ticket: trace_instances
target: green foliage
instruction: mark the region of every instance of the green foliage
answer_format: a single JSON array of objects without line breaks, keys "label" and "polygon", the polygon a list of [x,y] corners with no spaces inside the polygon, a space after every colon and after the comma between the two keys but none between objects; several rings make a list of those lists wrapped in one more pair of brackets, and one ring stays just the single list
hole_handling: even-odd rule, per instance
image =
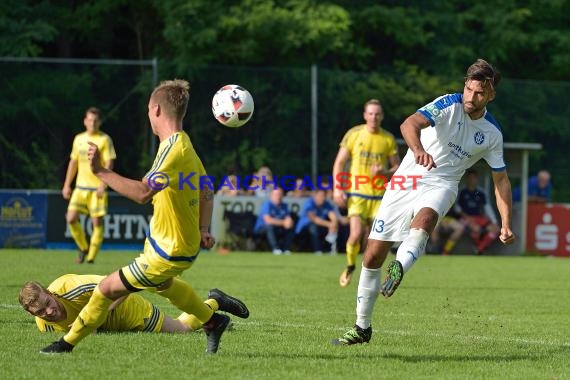
[{"label": "green foliage", "polygon": [[[317,61],[329,54],[341,53],[350,43],[350,16],[343,8],[328,4],[320,4],[311,0],[291,0],[279,2],[271,1],[245,0],[238,3],[227,1],[190,1],[163,1],[160,6],[165,19],[164,37],[173,49],[173,58],[179,67],[187,67],[188,63],[195,64],[205,63],[252,64],[277,64],[294,65]],[[226,10],[222,12],[211,12],[213,8]]]},{"label": "green foliage", "polygon": [[0,4],[0,56],[32,57],[37,56],[42,52],[41,43],[50,42],[57,33],[57,28],[53,26],[46,20],[42,18],[43,13],[51,7],[47,2],[43,1],[38,4],[34,5],[17,0],[3,0]]},{"label": "green foliage", "polygon": [[[0,172],[7,187],[16,188],[54,188],[62,185],[56,175],[56,171],[47,152],[41,148],[37,142],[32,142],[25,151],[15,144],[11,142],[4,136],[0,134],[0,162],[7,163],[10,161],[17,163],[19,170],[10,170],[14,165],[7,167],[3,164],[0,168]],[[7,152],[11,152],[12,157],[8,157]]]},{"label": "green foliage", "polygon": [[[0,3],[0,55],[146,59],[158,57],[161,78],[184,77],[192,81],[192,98],[186,125],[209,171],[218,176],[233,170],[247,174],[266,164],[277,173],[300,175],[310,172],[311,140],[311,103],[310,64],[319,65],[318,166],[321,173],[329,173],[340,139],[348,128],[361,122],[361,106],[368,98],[379,98],[383,103],[386,116],[383,126],[399,138],[399,126],[404,118],[426,102],[443,93],[460,91],[465,68],[480,56],[494,63],[506,78],[491,109],[503,127],[507,141],[543,142],[546,153],[532,156],[531,171],[551,166],[556,188],[570,189],[570,170],[565,166],[564,147],[570,144],[568,121],[568,102],[563,102],[570,85],[553,81],[570,81],[570,35],[567,30],[570,1],[511,0],[467,2],[463,0],[428,2],[420,0],[400,1],[296,0],[177,0],[151,1],[107,0],[83,2],[8,0]],[[133,177],[145,174],[153,155],[145,102],[152,85],[148,71],[138,68],[126,72],[116,67],[57,67],[54,73],[43,65],[23,65],[16,74],[11,66],[0,62],[0,136],[25,152],[25,142],[32,138],[40,151],[46,151],[61,180],[73,134],[81,130],[82,111],[91,104],[111,112],[103,127],[116,141],[118,170]],[[216,124],[209,111],[211,96],[222,84],[239,83],[251,91],[257,106],[252,121],[237,131]],[[9,159],[1,163],[5,171],[16,174],[26,162]],[[14,174],[0,178],[0,186],[15,186],[14,178],[19,178],[18,186],[32,186]],[[556,192],[559,201],[570,198],[570,193]]]},{"label": "green foliage", "polygon": [[[85,130],[82,122],[85,110],[94,104],[103,111],[103,130],[113,137],[118,154],[117,169],[130,176],[136,177],[145,173],[149,166],[144,171],[136,167],[141,158],[143,143],[147,141],[150,130],[145,122],[147,116],[137,111],[145,108],[150,86],[145,75],[141,76],[139,71],[129,75],[131,70],[119,67],[104,67],[90,68],[60,65],[52,66],[14,63],[1,65],[4,74],[0,79],[0,85],[3,90],[0,94],[0,113],[2,117],[0,135],[4,142],[1,166],[4,174],[0,178],[0,186],[15,188],[60,188],[65,174],[74,135]],[[138,110],[132,113],[123,112],[122,107]],[[131,145],[142,148],[128,149]],[[123,79],[118,84],[117,78]],[[144,93],[144,100],[140,100]]]},{"label": "green foliage", "polygon": [[[60,337],[60,333],[39,333],[31,317],[19,308],[17,293],[25,281],[34,280],[47,284],[64,273],[110,273],[134,259],[139,252],[102,251],[93,266],[79,266],[73,263],[75,251],[0,250],[0,264],[12,270],[0,272],[0,304],[3,322],[0,326],[0,338],[9,349],[0,350],[3,377],[13,379],[89,379],[120,378],[125,380],[145,378],[171,379],[188,377],[204,379],[379,379],[383,378],[422,379],[565,379],[570,371],[570,363],[567,359],[569,342],[566,326],[570,323],[568,268],[570,262],[539,257],[514,257],[508,258],[461,256],[448,257],[432,256],[422,257],[406,276],[394,296],[388,300],[378,298],[372,321],[374,332],[371,342],[364,346],[342,347],[331,346],[330,341],[345,332],[355,321],[356,281],[345,289],[338,286],[338,276],[345,264],[345,256],[316,256],[304,253],[276,257],[270,254],[233,252],[225,256],[203,251],[193,267],[181,275],[203,297],[211,287],[217,287],[244,300],[251,312],[249,319],[232,318],[235,327],[223,336],[220,350],[215,357],[204,354],[205,338],[203,333],[173,334],[132,333],[98,334],[87,337],[71,354],[60,356],[39,355],[38,350]],[[141,294],[172,318],[181,313],[165,299],[148,291]],[[495,268],[499,269],[499,275],[488,275]]]}]

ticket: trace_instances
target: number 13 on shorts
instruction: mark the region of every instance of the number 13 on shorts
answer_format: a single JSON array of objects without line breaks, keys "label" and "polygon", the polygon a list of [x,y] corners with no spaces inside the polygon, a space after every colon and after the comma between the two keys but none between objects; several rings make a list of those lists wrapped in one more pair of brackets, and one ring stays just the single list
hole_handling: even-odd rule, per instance
[{"label": "number 13 on shorts", "polygon": [[381,233],[385,231],[384,230],[385,221],[380,219],[374,219],[372,230],[377,233]]}]

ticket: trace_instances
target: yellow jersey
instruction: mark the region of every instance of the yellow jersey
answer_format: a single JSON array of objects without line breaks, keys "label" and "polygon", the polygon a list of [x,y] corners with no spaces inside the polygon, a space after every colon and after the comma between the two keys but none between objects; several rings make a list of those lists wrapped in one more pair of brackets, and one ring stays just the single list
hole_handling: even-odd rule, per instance
[{"label": "yellow jersey", "polygon": [[[48,322],[39,317],[35,317],[36,325],[41,332],[66,332],[70,330],[70,325],[74,322],[82,308],[88,303],[94,289],[105,276],[93,275],[84,275],[66,274],[53,281],[47,288],[58,300],[64,307],[66,311],[66,319],[59,322]],[[110,311],[105,321],[97,330],[103,331],[160,331],[163,322],[164,316],[160,310],[138,294],[131,294],[114,309]]]},{"label": "yellow jersey", "polygon": [[110,161],[116,159],[116,154],[112,140],[108,135],[100,131],[90,136],[86,131],[75,136],[70,157],[72,160],[76,160],[78,164],[78,168],[76,182],[76,187],[81,189],[90,190],[95,190],[102,182],[92,173],[87,156],[88,142],[92,142],[98,146],[104,166]]},{"label": "yellow jersey", "polygon": [[206,174],[203,164],[194,149],[189,137],[183,130],[174,134],[160,143],[157,155],[151,169],[145,176],[149,182],[152,180],[154,184],[160,184],[165,187],[154,195],[152,203],[154,208],[153,215],[150,223],[147,241],[153,248],[153,253],[173,264],[178,263],[184,265],[193,262],[200,249],[199,211],[201,180]]},{"label": "yellow jersey", "polygon": [[371,182],[373,178],[371,171],[371,165],[380,165],[386,168],[389,163],[388,158],[398,154],[397,145],[394,136],[383,129],[379,129],[377,132],[371,133],[366,129],[366,125],[362,124],[354,127],[347,131],[340,144],[340,146],[348,150],[351,157],[350,168],[349,170],[351,175],[350,180],[352,184],[346,191],[348,195],[362,196],[366,197],[380,197],[384,194],[385,190],[380,189],[383,183],[375,182],[377,189],[370,183],[358,185],[358,189],[356,189],[355,180],[355,176],[366,176]]}]

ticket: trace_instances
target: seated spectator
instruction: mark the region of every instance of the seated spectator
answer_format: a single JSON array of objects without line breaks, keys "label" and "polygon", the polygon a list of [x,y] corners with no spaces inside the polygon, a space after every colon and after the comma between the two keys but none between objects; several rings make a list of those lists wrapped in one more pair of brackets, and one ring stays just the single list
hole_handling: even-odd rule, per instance
[{"label": "seated spectator", "polygon": [[[339,228],[338,235],[336,241],[336,247],[331,247],[331,254],[333,255],[339,252],[346,253],[346,245],[350,232],[350,221],[348,217],[348,209],[345,207],[340,208],[334,201],[333,196],[333,188],[329,181],[323,176],[322,182],[317,186],[317,189],[326,189],[326,194],[327,200],[333,204],[339,223]],[[363,236],[363,240],[366,240],[367,236]]]},{"label": "seated spectator", "polygon": [[261,166],[257,172],[253,173],[254,178],[249,185],[249,190],[247,190],[247,194],[256,196],[261,197],[269,197],[274,187],[273,184],[273,177],[272,172],[269,167],[265,166]]},{"label": "seated spectator", "polygon": [[[550,173],[546,170],[540,170],[536,176],[529,177],[528,184],[528,202],[532,202],[543,203],[551,201],[551,194],[552,190],[551,177]],[[513,201],[517,202],[521,202],[521,189],[522,188],[518,187],[513,190]]]},{"label": "seated spectator", "polygon": [[500,231],[495,214],[490,205],[485,198],[487,198],[483,190],[477,187],[478,179],[478,174],[473,168],[466,171],[466,187],[460,191],[456,205],[456,211],[460,216],[460,220],[470,232],[471,237],[475,244],[476,253],[480,254],[484,253],[485,249],[496,239]]},{"label": "seated spectator", "polygon": [[271,191],[270,199],[265,202],[261,207],[254,229],[254,234],[265,235],[274,255],[286,254],[290,254],[290,248],[294,235],[294,222],[288,210],[287,204],[283,203],[283,190],[277,187]]},{"label": "seated spectator", "polygon": [[[458,220],[458,215],[454,213],[451,209],[446,216],[445,215],[435,228],[430,237],[429,246],[427,250],[429,252],[440,253],[443,255],[449,255],[462,235],[466,227]],[[441,239],[442,235],[449,235],[444,244],[442,244]]]},{"label": "seated spectator", "polygon": [[239,186],[236,175],[229,175],[226,180],[221,183],[219,189],[216,194],[224,196],[232,196],[245,195],[245,191]]},{"label": "seated spectator", "polygon": [[312,197],[306,200],[303,206],[301,213],[300,218],[295,231],[297,235],[305,233],[310,234],[312,247],[315,254],[322,254],[322,239],[331,244],[331,252],[336,252],[336,241],[338,230],[339,220],[334,205],[330,201],[326,199],[326,191],[317,189]]},{"label": "seated spectator", "polygon": [[295,188],[291,190],[287,193],[287,196],[291,197],[302,198],[310,197],[311,195],[311,190],[304,186],[304,180],[301,178],[297,178],[295,182]]}]

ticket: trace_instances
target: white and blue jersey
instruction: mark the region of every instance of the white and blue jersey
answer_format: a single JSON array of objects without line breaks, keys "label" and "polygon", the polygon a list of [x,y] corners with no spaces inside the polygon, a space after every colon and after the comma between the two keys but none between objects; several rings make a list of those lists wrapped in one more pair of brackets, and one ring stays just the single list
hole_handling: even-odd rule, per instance
[{"label": "white and blue jersey", "polygon": [[335,208],[332,203],[327,200],[321,205],[318,207],[315,201],[312,197],[305,201],[302,210],[300,214],[300,218],[296,226],[295,232],[298,234],[308,225],[312,223],[309,216],[310,213],[314,213],[319,219],[329,220],[329,216],[328,216],[330,212],[335,212]]},{"label": "white and blue jersey", "polygon": [[273,218],[280,219],[285,219],[289,214],[288,208],[287,204],[283,203],[276,205],[268,199],[261,207],[254,229],[254,233],[260,233],[264,230],[265,226],[264,216],[268,215]]},{"label": "white and blue jersey", "polygon": [[504,171],[506,167],[503,156],[503,138],[501,129],[490,113],[486,112],[483,117],[473,120],[464,112],[462,94],[448,94],[438,98],[418,110],[432,125],[421,130],[420,140],[426,152],[432,156],[437,166],[428,171],[426,167],[416,163],[413,152],[409,149],[392,180],[405,178],[404,189],[397,185],[392,184],[387,190],[375,218],[369,237],[374,240],[389,241],[402,241],[408,236],[412,219],[422,208],[431,208],[442,218],[452,206],[458,193],[458,184],[465,171],[483,157],[494,171]]},{"label": "white and blue jersey", "polygon": [[420,139],[425,151],[432,156],[437,166],[429,171],[421,165],[416,164],[413,152],[409,149],[398,170],[395,174],[406,176],[413,175],[422,175],[421,182],[445,186],[451,189],[457,194],[457,186],[466,169],[472,166],[483,157],[493,171],[502,171],[506,169],[503,154],[503,138],[500,126],[490,113],[486,111],[483,117],[473,121],[464,111],[462,101],[462,93],[444,95],[417,110],[430,121],[431,127],[422,129]]}]

